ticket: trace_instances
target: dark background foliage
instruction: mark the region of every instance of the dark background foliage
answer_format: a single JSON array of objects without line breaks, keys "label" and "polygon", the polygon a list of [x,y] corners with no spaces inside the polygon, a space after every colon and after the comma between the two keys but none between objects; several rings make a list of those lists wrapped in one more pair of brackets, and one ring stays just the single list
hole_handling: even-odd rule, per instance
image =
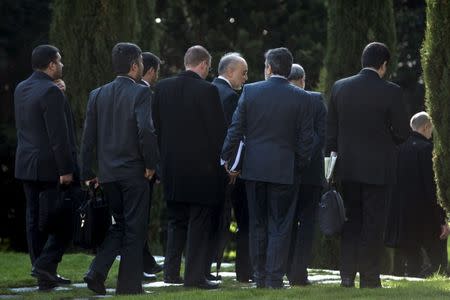
[{"label": "dark background foliage", "polygon": [[[89,91],[113,78],[110,63],[111,48],[116,42],[123,41],[135,42],[145,51],[152,51],[164,60],[160,77],[172,76],[183,68],[183,54],[190,45],[199,44],[205,46],[213,56],[213,69],[209,79],[216,75],[218,61],[225,52],[240,51],[249,63],[249,82],[263,80],[264,52],[273,47],[288,47],[293,53],[295,62],[302,64],[307,72],[307,89],[328,91],[332,83],[340,77],[352,75],[360,69],[360,52],[366,43],[375,39],[387,43],[394,54],[390,78],[402,86],[405,92],[405,103],[410,115],[424,108],[424,89],[420,59],[420,48],[424,37],[425,19],[425,0],[342,1],[310,0],[262,0],[257,3],[251,0],[219,0],[215,1],[199,0],[128,0],[81,0],[77,1],[51,0],[2,0],[0,4],[0,122],[0,185],[2,194],[0,204],[0,236],[5,246],[18,250],[26,250],[24,235],[24,199],[20,184],[13,178],[15,141],[13,102],[14,86],[31,74],[30,59],[32,48],[43,43],[52,43],[61,49],[64,66],[64,79],[67,84],[67,94],[76,114],[77,124],[80,129]],[[164,235],[164,208],[161,190],[157,188],[151,220],[151,234],[155,249],[160,252],[163,239],[155,238]],[[316,266],[337,267],[337,240],[320,237],[316,244]]]}]

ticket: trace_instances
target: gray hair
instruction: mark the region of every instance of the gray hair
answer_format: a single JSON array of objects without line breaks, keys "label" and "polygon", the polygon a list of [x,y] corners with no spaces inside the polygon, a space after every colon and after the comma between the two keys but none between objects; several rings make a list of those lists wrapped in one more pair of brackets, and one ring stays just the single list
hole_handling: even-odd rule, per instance
[{"label": "gray hair", "polygon": [[410,121],[410,127],[415,131],[421,128],[432,121],[430,116],[429,115],[429,114],[424,111],[421,111],[412,116],[411,120]]},{"label": "gray hair", "polygon": [[218,74],[221,75],[225,74],[228,68],[243,60],[243,58],[241,54],[237,52],[230,52],[232,53],[227,53],[222,56],[219,62],[218,69]]},{"label": "gray hair", "polygon": [[299,80],[304,78],[305,74],[305,72],[302,66],[298,64],[292,64],[291,71],[287,79],[290,81],[295,80]]}]

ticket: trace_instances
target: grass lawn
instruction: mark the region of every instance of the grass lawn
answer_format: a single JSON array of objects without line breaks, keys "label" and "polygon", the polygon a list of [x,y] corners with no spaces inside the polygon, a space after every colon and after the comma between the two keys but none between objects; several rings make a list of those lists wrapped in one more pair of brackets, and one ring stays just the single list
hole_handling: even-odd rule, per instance
[{"label": "grass lawn", "polygon": [[[252,298],[259,299],[362,299],[450,299],[450,279],[442,277],[436,277],[422,282],[396,281],[384,281],[383,286],[387,288],[374,290],[366,289],[347,289],[341,288],[336,284],[315,284],[309,287],[297,287],[279,290],[256,289],[247,284],[236,283],[232,278],[225,278],[220,290],[205,291],[180,287],[146,288],[149,294],[138,296],[116,297],[118,299],[209,299],[248,299]],[[28,255],[21,253],[12,253],[2,252],[0,256],[0,295],[14,295],[10,288],[14,287],[35,286],[37,282],[29,274],[31,268]],[[64,256],[59,268],[59,273],[75,282],[82,282],[82,278],[93,256],[82,254],[69,254]],[[31,292],[19,294],[21,299],[66,299],[91,297],[95,295],[86,288],[76,288],[66,291],[38,292]],[[116,262],[111,270],[107,283],[107,287],[114,288],[117,275],[118,263]],[[158,278],[161,279],[161,273]]]}]

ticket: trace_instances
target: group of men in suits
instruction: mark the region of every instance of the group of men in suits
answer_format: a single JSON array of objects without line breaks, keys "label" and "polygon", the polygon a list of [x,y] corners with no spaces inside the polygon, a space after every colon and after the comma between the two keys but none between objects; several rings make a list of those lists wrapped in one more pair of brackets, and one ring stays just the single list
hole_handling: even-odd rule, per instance
[{"label": "group of men in suits", "polygon": [[[332,88],[328,116],[321,94],[305,91],[305,72],[300,65],[294,64],[291,52],[286,48],[271,49],[265,53],[265,80],[245,85],[249,68],[240,53],[227,53],[220,59],[217,76],[212,83],[205,80],[211,67],[211,54],[200,45],[189,47],[184,57],[185,71],[156,83],[161,61],[155,56],[130,43],[117,43],[112,50],[112,66],[117,77],[111,82],[92,91],[89,96],[81,145],[81,173],[78,172],[73,118],[60,81],[62,66],[59,50],[51,45],[38,46],[32,53],[33,75],[15,89],[15,103],[18,138],[16,177],[23,181],[27,200],[27,230],[33,276],[37,276],[40,289],[49,289],[68,280],[57,275],[56,269],[68,241],[67,237],[38,230],[40,193],[48,188],[81,180],[86,184],[101,185],[109,204],[114,221],[83,279],[90,289],[99,294],[106,294],[104,282],[117,255],[121,256],[116,292],[120,294],[142,293],[141,276],[162,271],[149,251],[147,233],[153,184],[161,179],[167,208],[168,232],[164,266],[164,282],[181,283],[188,287],[214,289],[219,286],[209,268],[220,250],[217,231],[221,216],[230,209],[225,203],[231,203],[238,225],[236,266],[237,280],[244,282],[255,281],[257,288],[282,288],[285,273],[292,285],[309,285],[307,269],[311,256],[316,210],[324,182],[323,150],[339,155],[336,177],[342,184],[347,219],[341,235],[341,286],[353,288],[356,272],[360,273],[361,287],[380,287],[380,255],[383,239],[384,206],[396,177],[396,142],[408,133],[399,87],[383,79],[391,55],[386,46],[377,42],[368,44],[362,54],[362,71],[357,75],[337,81]],[[245,145],[241,170],[231,170],[231,164],[242,141]],[[185,257],[184,279],[179,275],[183,252]]]}]

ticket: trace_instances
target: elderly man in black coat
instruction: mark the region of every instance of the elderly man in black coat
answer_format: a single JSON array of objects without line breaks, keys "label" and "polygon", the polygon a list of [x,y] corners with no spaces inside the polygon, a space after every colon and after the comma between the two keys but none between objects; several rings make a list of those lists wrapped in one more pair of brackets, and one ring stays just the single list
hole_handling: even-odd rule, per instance
[{"label": "elderly man in black coat", "polygon": [[[303,170],[301,174],[296,215],[294,220],[293,233],[290,250],[287,276],[291,285],[309,285],[307,268],[311,258],[315,227],[316,213],[325,180],[324,171],[324,157],[323,153],[325,141],[325,132],[327,111],[321,93],[310,91],[312,107],[314,137],[313,150],[311,160],[308,166]],[[302,66],[298,64],[293,64],[288,80],[293,84],[302,89],[305,89],[305,72]]]},{"label": "elderly man in black coat", "polygon": [[[413,131],[407,141],[399,147],[398,164],[398,178],[392,201],[391,209],[389,213],[389,219],[398,221],[390,226],[389,231],[398,230],[398,247],[395,258],[396,272],[400,275],[405,275],[405,261],[407,276],[422,277],[428,276],[437,271],[446,272],[447,268],[447,238],[449,231],[445,212],[437,202],[433,168],[432,167],[432,156],[433,146],[430,140],[432,135],[433,127],[431,119],[426,112],[419,112],[412,117],[410,124]],[[429,258],[430,266],[423,268],[422,248]]]},{"label": "elderly man in black coat", "polygon": [[205,278],[205,271],[209,260],[208,247],[212,242],[210,231],[216,207],[223,201],[223,171],[220,165],[220,152],[226,131],[224,116],[217,88],[205,80],[209,72],[211,57],[208,51],[202,46],[193,46],[187,50],[184,60],[186,70],[175,76],[161,81],[155,86],[155,97],[152,107],[154,124],[158,138],[161,156],[161,174],[167,206],[168,220],[168,237],[164,267],[164,281],[170,283],[183,283],[179,275],[182,252],[186,246],[184,285],[207,289],[219,287]]}]

